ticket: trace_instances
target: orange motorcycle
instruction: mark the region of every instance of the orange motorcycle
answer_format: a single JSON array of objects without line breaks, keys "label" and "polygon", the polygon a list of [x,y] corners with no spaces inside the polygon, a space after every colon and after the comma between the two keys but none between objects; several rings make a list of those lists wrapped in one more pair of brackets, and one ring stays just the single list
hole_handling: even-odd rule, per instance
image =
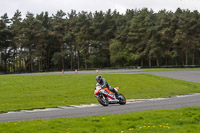
[{"label": "orange motorcycle", "polygon": [[[100,104],[104,106],[108,106],[110,104],[118,104],[122,105],[126,104],[126,99],[122,94],[118,94],[120,95],[116,98],[116,97],[113,92],[112,92],[107,88],[101,88],[101,86],[97,86],[95,89],[95,90],[94,94]],[[113,89],[116,89],[118,91],[119,88],[117,87],[115,88]]]}]

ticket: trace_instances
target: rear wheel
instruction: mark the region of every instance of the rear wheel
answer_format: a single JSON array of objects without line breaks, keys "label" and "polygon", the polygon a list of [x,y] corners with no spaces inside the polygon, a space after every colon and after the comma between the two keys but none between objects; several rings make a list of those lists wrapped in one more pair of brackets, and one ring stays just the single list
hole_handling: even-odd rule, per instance
[{"label": "rear wheel", "polygon": [[109,105],[109,101],[107,96],[101,95],[100,94],[97,98],[100,104],[104,106],[108,106]]},{"label": "rear wheel", "polygon": [[119,104],[122,105],[126,104],[126,98],[121,94],[120,93],[118,97],[119,101]]}]

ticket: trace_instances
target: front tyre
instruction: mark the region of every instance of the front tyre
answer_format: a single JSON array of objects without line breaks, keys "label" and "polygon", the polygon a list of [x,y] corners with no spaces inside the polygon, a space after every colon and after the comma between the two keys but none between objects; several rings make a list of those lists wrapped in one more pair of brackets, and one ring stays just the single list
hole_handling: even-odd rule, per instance
[{"label": "front tyre", "polygon": [[126,98],[121,94],[119,94],[118,98],[119,96],[118,100],[119,98],[119,104],[122,105],[126,104]]},{"label": "front tyre", "polygon": [[104,106],[108,106],[109,105],[109,101],[107,96],[102,95],[98,95],[98,97],[97,98],[99,103]]}]

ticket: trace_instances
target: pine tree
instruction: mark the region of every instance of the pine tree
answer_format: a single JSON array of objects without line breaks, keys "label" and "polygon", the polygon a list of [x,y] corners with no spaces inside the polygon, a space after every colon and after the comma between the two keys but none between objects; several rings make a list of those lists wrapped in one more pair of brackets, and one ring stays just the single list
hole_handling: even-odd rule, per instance
[{"label": "pine tree", "polygon": [[11,28],[12,38],[11,42],[12,41],[11,45],[13,52],[12,60],[13,64],[13,69],[14,73],[16,71],[23,71],[25,66],[22,64],[24,64],[23,57],[24,57],[22,53],[22,44],[21,40],[23,33],[21,29],[22,29],[22,23],[21,12],[18,10],[17,10],[11,20],[12,23]]},{"label": "pine tree", "polygon": [[10,20],[7,15],[7,13],[5,13],[2,17],[1,15],[0,24],[0,57],[1,63],[0,61],[1,65],[0,68],[3,70],[0,70],[5,72],[5,73],[10,71],[9,69],[8,71],[9,65],[11,62],[7,59],[9,59],[12,53],[10,45],[11,36],[10,25],[9,27]]},{"label": "pine tree", "polygon": [[54,64],[58,65],[59,63],[59,56],[62,64],[62,67],[60,68],[65,69],[65,60],[64,58],[66,54],[66,44],[64,43],[65,27],[65,20],[67,19],[63,18],[66,16],[66,13],[61,10],[57,12],[56,15],[53,15],[53,21],[52,19],[53,29],[53,33],[55,40],[55,47],[59,49],[56,51],[55,52],[52,59],[54,62]]}]

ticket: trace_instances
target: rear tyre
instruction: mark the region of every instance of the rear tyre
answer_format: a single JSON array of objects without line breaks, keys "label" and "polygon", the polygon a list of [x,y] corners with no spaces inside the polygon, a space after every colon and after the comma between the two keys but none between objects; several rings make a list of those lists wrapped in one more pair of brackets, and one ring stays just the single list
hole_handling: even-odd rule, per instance
[{"label": "rear tyre", "polygon": [[104,106],[108,106],[109,104],[109,102],[108,97],[103,95],[99,95],[97,98],[99,103]]},{"label": "rear tyre", "polygon": [[119,104],[122,105],[126,104],[126,98],[121,94],[120,93],[118,97],[119,101]]}]

